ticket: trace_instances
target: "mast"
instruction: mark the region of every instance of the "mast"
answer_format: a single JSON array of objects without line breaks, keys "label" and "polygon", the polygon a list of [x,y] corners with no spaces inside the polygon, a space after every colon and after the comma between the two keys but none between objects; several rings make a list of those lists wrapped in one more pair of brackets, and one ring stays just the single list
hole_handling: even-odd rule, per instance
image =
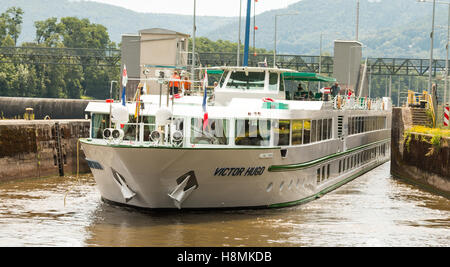
[{"label": "mast", "polygon": [[244,66],[248,66],[249,45],[250,31],[250,26],[251,8],[251,1],[253,0],[247,0],[247,15],[246,19],[245,38],[244,57],[243,67]]}]

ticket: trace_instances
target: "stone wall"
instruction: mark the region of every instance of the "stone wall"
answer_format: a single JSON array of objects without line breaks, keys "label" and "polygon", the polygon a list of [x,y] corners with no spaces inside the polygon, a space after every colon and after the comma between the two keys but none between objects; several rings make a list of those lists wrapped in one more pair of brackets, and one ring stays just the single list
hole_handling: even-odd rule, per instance
[{"label": "stone wall", "polygon": [[411,127],[411,115],[408,108],[393,108],[392,122],[391,163],[391,173],[397,177],[406,179],[448,196],[450,196],[450,138],[442,138],[438,146],[432,146],[431,141],[432,135],[413,134],[405,139],[404,134],[405,130]]},{"label": "stone wall", "polygon": [[[89,137],[89,120],[36,120],[32,121],[20,120],[0,120],[0,182],[18,179],[51,176],[76,174],[77,168],[77,142],[78,138]],[[80,173],[88,173],[89,169],[85,160],[83,152],[79,149],[79,167]],[[58,138],[57,132],[58,125],[60,130],[60,138]],[[60,153],[58,155],[58,149],[60,149]]]}]

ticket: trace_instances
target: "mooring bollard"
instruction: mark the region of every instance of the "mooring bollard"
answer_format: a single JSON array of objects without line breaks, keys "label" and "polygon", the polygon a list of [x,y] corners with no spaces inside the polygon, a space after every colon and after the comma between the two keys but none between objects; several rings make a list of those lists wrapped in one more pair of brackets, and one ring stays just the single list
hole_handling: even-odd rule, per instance
[{"label": "mooring bollard", "polygon": [[25,111],[26,111],[24,115],[24,119],[27,120],[34,120],[35,115],[34,117],[34,115],[33,108],[26,108]]}]

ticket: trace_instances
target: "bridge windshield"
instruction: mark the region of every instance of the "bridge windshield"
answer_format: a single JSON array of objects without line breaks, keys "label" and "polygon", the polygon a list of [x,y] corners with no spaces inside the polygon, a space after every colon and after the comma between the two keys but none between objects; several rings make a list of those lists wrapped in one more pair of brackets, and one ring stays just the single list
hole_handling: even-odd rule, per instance
[{"label": "bridge windshield", "polygon": [[231,73],[225,86],[227,88],[235,89],[258,90],[264,90],[265,84],[265,79],[266,73],[264,72],[247,72],[231,71]]}]

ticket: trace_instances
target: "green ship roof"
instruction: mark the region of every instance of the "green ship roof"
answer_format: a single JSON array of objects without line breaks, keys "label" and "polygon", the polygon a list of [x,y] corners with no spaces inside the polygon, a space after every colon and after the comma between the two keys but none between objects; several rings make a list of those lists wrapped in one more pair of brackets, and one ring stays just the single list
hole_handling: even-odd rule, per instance
[{"label": "green ship roof", "polygon": [[323,76],[315,73],[295,72],[286,72],[282,74],[284,79],[287,80],[293,80],[308,81],[312,81],[331,82],[336,82],[336,79],[331,77]]}]

